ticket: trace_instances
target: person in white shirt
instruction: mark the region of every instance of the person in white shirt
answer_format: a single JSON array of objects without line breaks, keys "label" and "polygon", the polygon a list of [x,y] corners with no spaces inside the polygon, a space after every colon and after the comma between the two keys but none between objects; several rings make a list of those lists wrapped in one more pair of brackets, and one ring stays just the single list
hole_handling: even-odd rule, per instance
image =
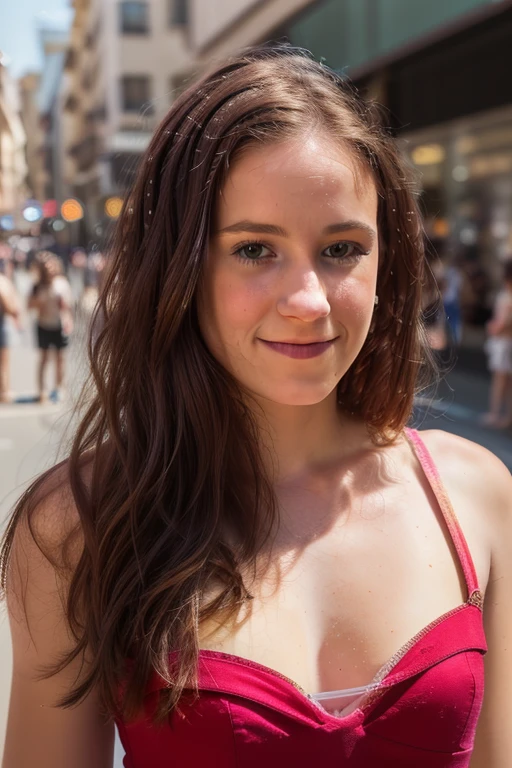
[{"label": "person in white shirt", "polygon": [[489,368],[492,374],[489,409],[483,420],[485,425],[500,428],[510,428],[512,424],[512,259],[504,264],[504,284],[502,289],[497,295],[495,300],[493,316],[487,325],[488,338],[486,344]]},{"label": "person in white shirt", "polygon": [[44,402],[47,398],[47,391],[45,387],[45,375],[50,356],[50,348],[55,349],[56,387],[57,399],[61,399],[65,372],[64,367],[64,351],[68,344],[73,327],[73,301],[71,288],[67,279],[64,275],[61,261],[56,255],[50,252],[42,251],[37,256],[37,263],[39,270],[39,280],[35,285],[28,304],[29,309],[35,309],[37,313],[37,321],[36,325],[37,343],[41,353],[38,371],[38,402]]},{"label": "person in white shirt", "polygon": [[462,319],[460,307],[460,294],[463,283],[463,274],[458,263],[453,260],[446,268],[444,272],[443,291],[443,303],[446,320],[452,343],[459,347],[462,339]]}]

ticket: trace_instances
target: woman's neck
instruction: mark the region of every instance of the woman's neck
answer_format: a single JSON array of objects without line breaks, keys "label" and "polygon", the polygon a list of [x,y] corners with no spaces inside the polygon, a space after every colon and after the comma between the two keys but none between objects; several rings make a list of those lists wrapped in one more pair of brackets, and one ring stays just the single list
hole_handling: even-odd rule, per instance
[{"label": "woman's neck", "polygon": [[320,471],[371,443],[366,427],[362,422],[343,414],[337,404],[335,391],[319,404],[304,406],[289,406],[267,401],[258,400],[259,409],[255,413],[260,432],[264,461],[274,482],[287,481],[293,478],[308,475],[312,472]]}]

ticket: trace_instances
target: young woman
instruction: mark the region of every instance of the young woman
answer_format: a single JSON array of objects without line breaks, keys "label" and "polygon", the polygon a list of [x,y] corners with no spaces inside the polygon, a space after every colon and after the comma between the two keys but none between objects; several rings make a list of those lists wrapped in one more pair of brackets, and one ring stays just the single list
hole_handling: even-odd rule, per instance
[{"label": "young woman", "polygon": [[47,391],[45,385],[46,372],[50,358],[50,349],[54,348],[55,370],[55,380],[57,397],[61,398],[65,375],[64,358],[65,350],[69,342],[69,336],[73,327],[72,310],[73,301],[71,289],[68,280],[64,275],[61,261],[53,252],[42,251],[37,254],[36,263],[39,275],[28,302],[28,308],[36,310],[37,314],[36,332],[37,336],[37,344],[40,351],[40,357],[38,371],[38,398],[41,403],[47,400]]},{"label": "young woman", "polygon": [[485,699],[471,768],[504,768],[512,751],[512,556],[511,480],[508,471],[485,449],[446,433],[407,431],[418,374],[426,364],[421,323],[422,235],[415,200],[394,142],[384,134],[370,105],[359,103],[339,76],[299,52],[280,47],[253,50],[233,59],[182,94],[158,128],[121,219],[101,300],[104,325],[90,351],[96,392],[80,425],[69,459],[36,482],[19,502],[4,540],[3,575],[13,634],[14,672],[3,767],[104,768],[111,767],[115,720],[125,747],[127,768],[305,766],[456,768],[469,766],[483,698],[485,650],[489,645]]}]

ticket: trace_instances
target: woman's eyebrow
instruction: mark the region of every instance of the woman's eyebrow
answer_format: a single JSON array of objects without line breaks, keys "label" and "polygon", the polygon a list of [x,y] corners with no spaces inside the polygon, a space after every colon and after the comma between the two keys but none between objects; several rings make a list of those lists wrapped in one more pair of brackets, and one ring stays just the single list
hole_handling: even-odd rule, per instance
[{"label": "woman's eyebrow", "polygon": [[377,234],[376,230],[366,223],[356,220],[347,220],[347,221],[336,223],[328,226],[324,229],[323,234],[334,234],[351,230],[361,230],[373,240],[376,238]]},{"label": "woman's eyebrow", "polygon": [[233,224],[223,228],[218,231],[217,234],[248,232],[262,234],[272,234],[280,236],[287,237],[288,233],[282,228],[276,225],[253,222],[248,220],[242,220]]},{"label": "woman's eyebrow", "polygon": [[[233,224],[227,226],[219,230],[216,234],[239,233],[271,234],[283,237],[289,237],[288,232],[280,226],[269,224],[254,222],[247,220],[242,220]],[[377,234],[374,228],[363,222],[355,220],[347,220],[347,221],[330,224],[323,230],[323,234],[335,234],[357,229],[361,230],[374,240]]]}]

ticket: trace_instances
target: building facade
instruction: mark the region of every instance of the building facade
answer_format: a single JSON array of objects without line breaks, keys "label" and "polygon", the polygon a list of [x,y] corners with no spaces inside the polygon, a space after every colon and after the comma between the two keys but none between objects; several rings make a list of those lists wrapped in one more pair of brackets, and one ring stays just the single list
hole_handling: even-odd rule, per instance
[{"label": "building facade", "polygon": [[74,16],[66,52],[62,64],[57,104],[60,113],[59,138],[47,130],[46,145],[59,146],[58,167],[54,157],[54,179],[59,189],[51,192],[59,201],[68,196],[77,198],[84,205],[85,217],[78,236],[82,242],[101,238],[108,224],[105,209],[105,201],[112,196],[124,197],[133,182],[139,159],[146,148],[156,126],[185,85],[196,77],[212,59],[227,55],[238,47],[266,39],[274,27],[311,4],[310,0],[218,0],[214,3],[200,0],[145,0],[141,2],[118,0],[73,0]]},{"label": "building facade", "polygon": [[11,77],[7,68],[0,62],[0,216],[7,214],[11,215],[19,212],[23,202],[27,195],[27,187],[26,183],[27,169],[25,155],[25,148],[26,136],[20,116],[21,105],[16,83]]},{"label": "building facade", "polygon": [[31,198],[40,201],[45,199],[46,172],[44,166],[44,158],[42,150],[43,136],[40,121],[40,115],[38,103],[38,95],[41,77],[39,73],[29,73],[19,79],[18,84],[21,108],[20,113],[26,136],[26,148],[27,180],[28,193]]},{"label": "building facade", "polygon": [[232,54],[236,50],[272,39],[277,28],[307,9],[316,5],[318,0],[217,0],[213,2],[206,0],[189,0],[190,8],[190,26],[189,39],[198,66],[205,64]]},{"label": "building facade", "polygon": [[136,168],[141,155],[148,145],[154,129],[166,112],[182,85],[180,72],[190,56],[188,41],[188,4],[178,1],[147,0],[143,2],[128,2],[113,0],[74,0],[75,13],[65,67],[63,90],[66,156],[64,178],[68,191],[83,203],[86,214],[86,233],[89,238],[101,237],[106,225],[105,202],[111,196],[123,197],[133,181]]},{"label": "building facade", "polygon": [[68,41],[68,32],[59,29],[41,28],[40,33],[40,40],[43,53],[43,66],[40,78],[37,99],[40,118],[40,125],[42,141],[40,150],[44,163],[44,197],[42,201],[52,199],[63,199],[63,189],[62,185],[64,158],[62,108],[62,79]]}]

